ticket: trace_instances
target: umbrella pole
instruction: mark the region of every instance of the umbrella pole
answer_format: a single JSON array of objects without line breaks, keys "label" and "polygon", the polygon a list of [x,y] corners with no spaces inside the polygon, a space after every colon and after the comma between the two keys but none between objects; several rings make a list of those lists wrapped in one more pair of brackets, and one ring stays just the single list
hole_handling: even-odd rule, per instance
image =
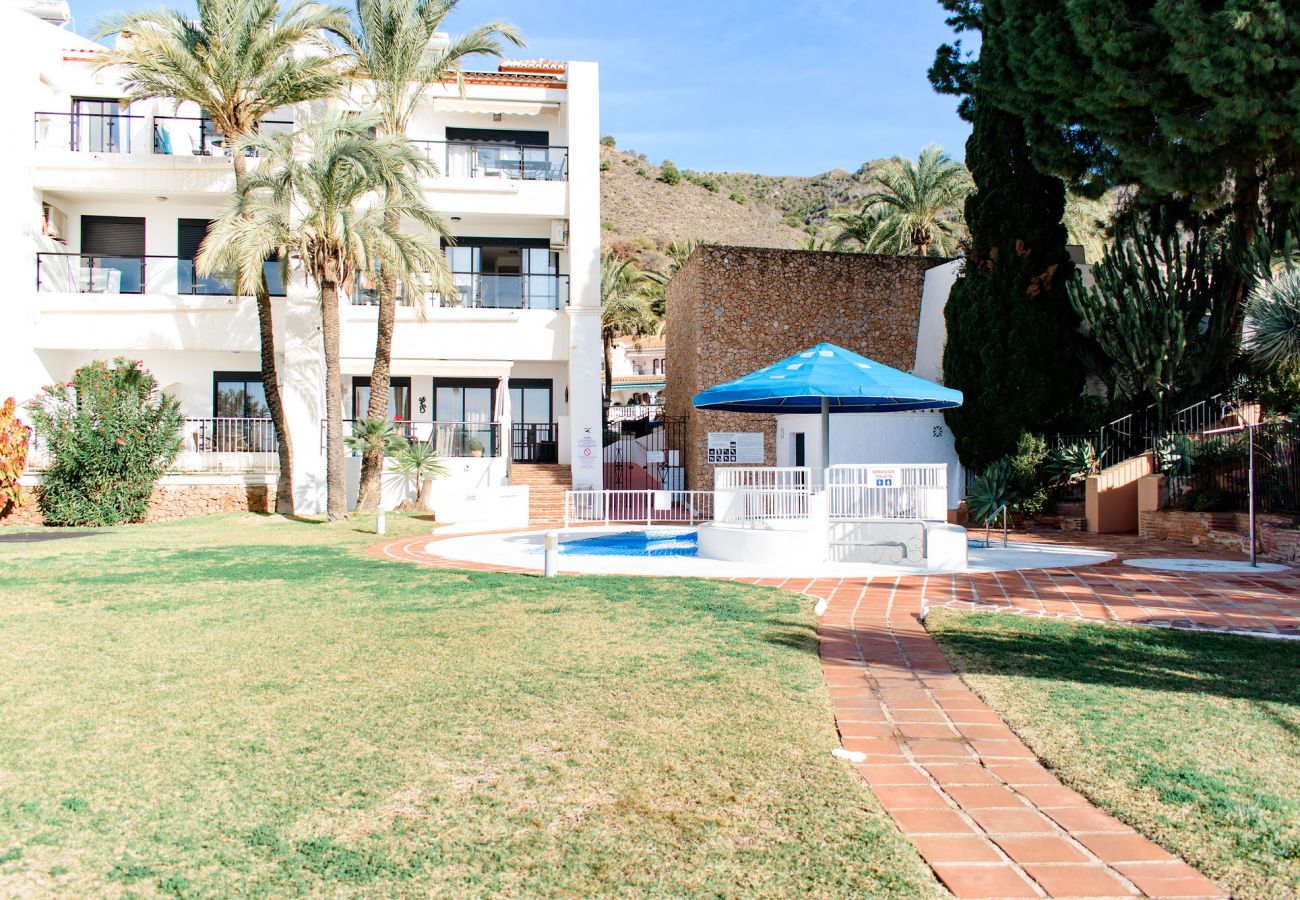
[{"label": "umbrella pole", "polygon": [[830,401],[828,397],[821,397],[821,486],[825,489],[830,461]]}]

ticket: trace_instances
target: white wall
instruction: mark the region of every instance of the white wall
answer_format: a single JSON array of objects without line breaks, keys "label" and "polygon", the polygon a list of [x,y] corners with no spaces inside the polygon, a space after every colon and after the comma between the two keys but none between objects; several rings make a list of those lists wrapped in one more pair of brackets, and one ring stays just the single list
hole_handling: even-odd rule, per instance
[{"label": "white wall", "polygon": [[911,373],[936,383],[942,383],[942,364],[946,335],[945,309],[950,292],[964,264],[964,260],[956,260],[928,270],[925,275],[918,329],[915,362]]},{"label": "white wall", "polygon": [[[830,464],[947,464],[949,508],[956,508],[962,499],[963,475],[951,434],[940,412],[857,414],[839,414],[830,416]],[[805,464],[816,467],[821,463],[821,421],[819,415],[784,415],[777,417],[776,465],[794,466],[794,434],[801,431],[805,436]]]}]

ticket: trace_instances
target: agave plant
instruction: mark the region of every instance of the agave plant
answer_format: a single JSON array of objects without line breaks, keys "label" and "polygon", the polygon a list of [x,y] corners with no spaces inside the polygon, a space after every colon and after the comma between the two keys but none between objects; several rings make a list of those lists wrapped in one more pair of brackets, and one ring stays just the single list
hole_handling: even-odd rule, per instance
[{"label": "agave plant", "polygon": [[1187,435],[1179,434],[1168,434],[1158,440],[1155,448],[1158,470],[1168,477],[1190,477],[1194,472],[1202,449],[1200,443]]},{"label": "agave plant", "polygon": [[446,469],[439,456],[430,444],[422,441],[404,442],[404,446],[394,455],[394,469],[409,479],[414,479],[416,492],[415,505],[422,508],[424,487],[427,481],[437,477],[446,475]]},{"label": "agave plant", "polygon": [[1098,453],[1093,445],[1086,441],[1078,441],[1054,449],[1049,454],[1044,467],[1048,485],[1055,487],[1076,484],[1098,472]]},{"label": "agave plant", "polygon": [[993,520],[1004,506],[1008,512],[1016,507],[1018,499],[1011,485],[1013,472],[1011,460],[1004,458],[993,463],[971,483],[967,493],[967,502],[971,521],[981,525]]}]

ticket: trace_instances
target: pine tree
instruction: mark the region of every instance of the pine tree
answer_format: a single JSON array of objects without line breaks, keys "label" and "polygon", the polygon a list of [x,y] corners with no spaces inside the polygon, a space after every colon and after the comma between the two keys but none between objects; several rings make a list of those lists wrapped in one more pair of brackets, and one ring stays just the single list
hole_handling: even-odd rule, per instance
[{"label": "pine tree", "polygon": [[1076,350],[1079,320],[1072,310],[1065,286],[1074,272],[1064,225],[1065,187],[1060,179],[1039,173],[1032,164],[1021,121],[986,102],[977,92],[972,109],[973,132],[967,144],[967,161],[977,190],[967,198],[965,215],[972,239],[962,276],[954,286],[946,306],[947,342],[944,358],[944,383],[965,392],[964,405],[946,413],[963,465],[979,469],[1014,450],[1023,431],[1043,431],[1069,410],[1082,391],[1083,370]]}]

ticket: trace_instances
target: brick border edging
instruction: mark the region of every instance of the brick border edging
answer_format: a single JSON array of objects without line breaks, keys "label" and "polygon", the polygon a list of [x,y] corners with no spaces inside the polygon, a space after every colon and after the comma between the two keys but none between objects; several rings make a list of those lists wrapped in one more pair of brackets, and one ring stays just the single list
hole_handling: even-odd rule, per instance
[{"label": "brick border edging", "polygon": [[[770,579],[728,579],[787,590],[828,603],[818,625],[819,655],[843,749],[867,755],[853,765],[882,806],[954,896],[975,898],[1125,896],[1221,898],[1227,896],[1211,880],[1060,783],[1010,728],[956,674],[921,622],[928,576],[894,576],[882,578]],[[423,536],[381,542],[366,549],[377,558],[450,570],[536,575],[537,571],[452,560],[422,549],[441,538]],[[1074,617],[1086,618],[1076,604]]]}]

